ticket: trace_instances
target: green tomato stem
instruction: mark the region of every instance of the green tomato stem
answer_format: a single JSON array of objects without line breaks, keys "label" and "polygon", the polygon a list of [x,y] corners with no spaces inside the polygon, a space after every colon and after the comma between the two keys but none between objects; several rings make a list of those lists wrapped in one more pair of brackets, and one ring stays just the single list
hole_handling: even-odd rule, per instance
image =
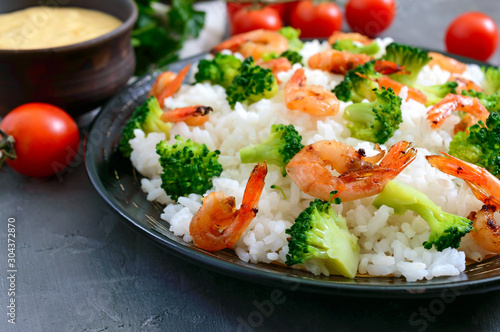
[{"label": "green tomato stem", "polygon": [[14,137],[9,135],[2,130],[0,129],[0,167],[1,167],[7,158],[11,159],[12,160],[16,159],[17,157],[14,147],[15,141]]}]

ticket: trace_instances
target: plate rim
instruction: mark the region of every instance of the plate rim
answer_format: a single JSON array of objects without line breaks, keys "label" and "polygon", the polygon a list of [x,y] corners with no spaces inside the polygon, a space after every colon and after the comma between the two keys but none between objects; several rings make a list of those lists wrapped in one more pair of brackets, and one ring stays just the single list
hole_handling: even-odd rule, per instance
[{"label": "plate rim", "polygon": [[[104,200],[121,218],[132,229],[148,239],[152,239],[154,243],[187,261],[197,263],[212,271],[254,283],[286,289],[293,291],[302,291],[325,294],[360,297],[389,298],[405,298],[412,297],[427,298],[436,296],[446,290],[453,290],[462,295],[489,292],[500,288],[500,275],[481,280],[460,280],[426,285],[426,280],[397,285],[352,284],[333,281],[315,280],[313,274],[308,278],[296,275],[284,275],[265,270],[253,268],[245,265],[260,266],[265,266],[264,263],[247,263],[237,264],[209,255],[201,250],[180,244],[141,224],[126,211],[122,205],[117,206],[114,202],[114,197],[106,190],[100,177],[95,163],[91,163],[92,157],[95,153],[99,153],[88,139],[97,126],[111,111],[112,105],[129,94],[143,84],[150,82],[162,71],[156,71],[142,76],[125,88],[108,102],[95,117],[85,137],[83,148],[84,162],[87,173],[94,188]],[[490,64],[440,51],[431,50],[423,48],[427,51],[437,52],[464,61],[482,66],[491,66]],[[203,53],[180,60],[169,65],[169,67],[176,66],[180,67],[187,63],[196,61],[204,57],[207,53]]]}]

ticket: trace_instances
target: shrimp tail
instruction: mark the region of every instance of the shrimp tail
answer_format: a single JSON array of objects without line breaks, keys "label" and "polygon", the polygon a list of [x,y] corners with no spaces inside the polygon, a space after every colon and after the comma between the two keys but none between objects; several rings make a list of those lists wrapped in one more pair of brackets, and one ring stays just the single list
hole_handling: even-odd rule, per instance
[{"label": "shrimp tail", "polygon": [[446,153],[440,152],[445,156],[431,155],[425,157],[431,166],[437,168],[441,171],[447,174],[455,176],[470,182],[477,182],[481,181],[482,176],[480,167],[457,158]]},{"label": "shrimp tail", "polygon": [[478,185],[470,181],[466,181],[467,185],[468,184],[472,191],[475,197],[480,200],[484,203],[488,205],[500,206],[500,198],[489,194],[488,192]]},{"label": "shrimp tail", "polygon": [[[445,173],[465,180],[471,189],[475,197],[487,205],[492,205],[500,207],[500,198],[487,190],[493,186],[500,187],[500,181],[485,169],[476,165],[469,163],[445,153],[441,152],[444,156],[439,156],[435,155],[429,156],[425,156],[430,165]],[[491,181],[492,185],[488,185]]]},{"label": "shrimp tail", "polygon": [[404,141],[400,141],[393,145],[382,159],[379,165],[381,168],[385,168],[390,169],[397,171],[397,175],[402,171],[415,159],[417,151],[410,142]]},{"label": "shrimp tail", "polygon": [[204,116],[208,114],[214,110],[211,107],[207,106],[195,105],[197,106],[192,106],[181,108],[176,109],[162,113],[161,120],[165,122],[177,122],[184,121],[191,118],[196,117]]},{"label": "shrimp tail", "polygon": [[265,178],[268,172],[266,163],[265,161],[256,165],[251,173],[245,189],[241,206],[237,213],[237,215],[235,219],[224,232],[225,234],[225,242],[228,248],[234,247],[234,245],[242,235],[258,212],[257,206],[265,184]]},{"label": "shrimp tail", "polygon": [[182,83],[190,68],[191,64],[187,64],[183,69],[179,71],[179,72],[162,90],[157,96],[157,98],[161,107],[165,106],[164,105],[164,100],[169,97],[175,94],[179,89]]}]

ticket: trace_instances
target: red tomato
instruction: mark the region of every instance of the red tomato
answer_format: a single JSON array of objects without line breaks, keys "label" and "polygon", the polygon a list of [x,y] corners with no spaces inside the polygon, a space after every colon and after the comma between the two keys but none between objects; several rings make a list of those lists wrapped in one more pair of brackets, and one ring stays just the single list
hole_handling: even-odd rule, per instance
[{"label": "red tomato", "polygon": [[394,18],[396,11],[395,0],[349,0],[345,9],[345,14],[347,22],[353,31],[366,35],[373,38],[390,26]]},{"label": "red tomato", "polygon": [[498,28],[494,21],[486,15],[478,12],[470,12],[458,16],[449,26],[446,32],[445,41],[447,51],[453,53],[480,60],[486,60],[496,51],[498,44]]},{"label": "red tomato", "polygon": [[290,21],[292,27],[301,30],[301,38],[317,38],[328,37],[335,31],[341,30],[342,24],[342,14],[338,6],[334,3],[323,2],[318,4],[314,4],[313,1],[306,0],[308,1],[302,1],[296,5],[291,14]]},{"label": "red tomato", "polygon": [[279,13],[274,9],[268,6],[259,8],[246,7],[241,9],[234,14],[233,20],[231,23],[231,35],[242,33],[257,29],[278,30],[282,27],[282,22]]},{"label": "red tomato", "polygon": [[250,6],[251,5],[246,3],[230,2],[228,1],[226,4],[228,18],[231,23],[233,19],[236,12],[243,8]]},{"label": "red tomato", "polygon": [[7,115],[0,124],[0,129],[15,139],[14,147],[18,158],[13,160],[7,159],[6,162],[15,170],[25,175],[35,177],[42,177],[51,175],[61,171],[72,162],[77,153],[80,139],[78,128],[74,120],[63,110],[55,106],[42,103],[29,103],[16,108]]},{"label": "red tomato", "polygon": [[282,4],[283,8],[281,17],[284,24],[285,25],[290,25],[291,15],[295,8],[300,2],[301,1],[289,1]]},{"label": "red tomato", "polygon": [[[244,3],[234,2],[228,1],[226,5],[229,22],[232,22],[234,16],[240,9],[250,7],[253,5],[250,3]],[[289,16],[290,11],[289,10],[289,4],[292,4],[296,2],[286,2],[288,3],[278,4],[268,5],[268,7],[275,9],[279,14],[282,20],[286,20],[284,19]]]}]

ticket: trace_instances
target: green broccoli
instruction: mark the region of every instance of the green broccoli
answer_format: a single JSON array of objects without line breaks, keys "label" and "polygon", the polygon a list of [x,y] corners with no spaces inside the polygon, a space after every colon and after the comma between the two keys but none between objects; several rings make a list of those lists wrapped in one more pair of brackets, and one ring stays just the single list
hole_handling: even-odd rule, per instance
[{"label": "green broccoli", "polygon": [[269,137],[256,146],[251,145],[245,147],[240,150],[241,163],[259,163],[265,161],[268,163],[281,167],[283,176],[286,176],[286,166],[289,162],[304,146],[301,142],[302,136],[298,133],[293,125],[274,124],[272,125]]},{"label": "green broccoli", "polygon": [[292,65],[296,63],[302,64],[303,57],[297,52],[296,51],[288,50],[284,52],[278,57],[283,57],[287,58]]},{"label": "green broccoli", "polygon": [[402,120],[401,108],[402,100],[399,96],[396,96],[392,88],[375,91],[376,101],[365,103],[357,103],[347,106],[344,111],[343,118],[352,123],[347,126],[351,131],[351,135],[355,138],[376,143],[384,144],[390,138],[398,128]]},{"label": "green broccoli", "polygon": [[299,51],[303,48],[304,43],[299,39],[301,31],[299,29],[295,29],[289,26],[280,29],[280,30],[277,31],[288,40],[289,46],[289,50],[298,52]]},{"label": "green broccoli", "polygon": [[181,196],[186,196],[192,193],[203,194],[212,187],[212,178],[221,174],[222,168],[218,161],[219,150],[210,151],[205,144],[197,143],[177,135],[175,144],[171,145],[165,140],[158,143],[156,147],[156,152],[160,156],[159,160],[164,172],[161,175],[162,182],[161,186],[165,191],[173,200],[177,200]]},{"label": "green broccoli", "polygon": [[243,62],[238,75],[234,77],[231,85],[226,88],[227,99],[231,107],[234,108],[236,102],[246,102],[253,103],[265,98],[270,98],[276,94],[278,90],[278,84],[271,70],[255,65],[252,57],[248,57]]},{"label": "green broccoli", "polygon": [[450,144],[449,153],[458,158],[485,168],[495,176],[500,177],[500,115],[496,112],[492,112],[487,119],[485,126],[482,121],[468,128],[468,133],[462,131],[456,134]]},{"label": "green broccoli", "polygon": [[280,58],[283,57],[287,59],[292,64],[293,64],[297,63],[302,64],[302,57],[299,53],[295,51],[288,50],[279,55],[275,55],[277,54],[273,52],[264,54],[261,59],[264,61],[267,61]]},{"label": "green broccoli", "polygon": [[212,84],[218,84],[225,88],[227,88],[232,82],[235,76],[238,75],[242,62],[236,57],[232,55],[226,55],[219,53],[211,60],[204,59],[199,62],[198,67],[198,71],[195,75],[196,82],[208,81]]},{"label": "green broccoli", "polygon": [[482,92],[478,92],[474,90],[464,90],[463,92],[462,90],[462,95],[478,98],[480,102],[490,113],[493,112],[500,112],[500,97],[497,93],[488,95]]},{"label": "green broccoli", "polygon": [[376,99],[376,97],[373,90],[379,88],[378,84],[375,80],[383,75],[375,71],[375,60],[372,60],[347,72],[343,81],[336,86],[332,91],[338,99],[345,102],[350,101],[357,103],[365,99],[372,101]]},{"label": "green broccoli", "polygon": [[[349,232],[345,219],[340,215],[335,212],[330,203],[319,199],[317,199],[310,203],[309,207],[299,214],[291,228],[287,229],[286,233],[290,235],[288,242],[289,251],[286,257],[286,265],[303,264],[307,262],[316,260],[322,262],[328,270],[330,274],[338,275],[339,274],[349,278],[354,278],[358,268],[360,248],[357,243],[357,238]],[[336,205],[340,203],[340,198],[335,200]]]},{"label": "green broccoli", "polygon": [[426,106],[434,105],[443,99],[447,94],[452,93],[456,93],[456,87],[458,86],[457,82],[448,81],[447,83],[427,86],[415,84],[414,83],[413,87],[423,92],[427,99]]},{"label": "green broccoli", "polygon": [[441,251],[449,247],[454,248],[458,248],[462,237],[466,235],[472,228],[472,221],[466,218],[445,212],[425,195],[411,186],[400,183],[393,180],[389,182],[375,199],[373,203],[375,207],[379,208],[383,205],[393,208],[396,214],[402,215],[408,210],[414,211],[418,214],[429,224],[431,231],[428,240],[423,243],[424,248],[429,249],[434,245],[437,250]]},{"label": "green broccoli", "polygon": [[358,54],[363,53],[367,55],[375,55],[380,51],[380,47],[376,41],[374,41],[368,44],[359,46],[353,40],[349,39],[342,39],[336,41],[332,46],[332,48],[341,51],[346,51],[350,53]]},{"label": "green broccoli", "polygon": [[489,95],[493,94],[498,93],[500,92],[500,67],[482,67],[482,70],[484,74],[485,78],[484,82],[483,83],[484,92]]},{"label": "green broccoli", "polygon": [[122,137],[119,144],[119,149],[125,157],[129,157],[132,151],[129,141],[135,137],[134,130],[137,129],[142,129],[147,134],[153,132],[164,132],[169,138],[169,131],[173,124],[164,122],[160,119],[163,112],[156,97],[152,96],[146,100],[143,104],[136,109],[126,124],[122,131]]},{"label": "green broccoli", "polygon": [[420,71],[431,59],[427,52],[421,49],[407,45],[395,43],[391,43],[386,48],[386,53],[383,57],[383,59],[396,63],[398,65],[403,66],[405,70],[411,72],[408,74],[394,74],[390,75],[391,78],[403,84],[413,87]]}]

